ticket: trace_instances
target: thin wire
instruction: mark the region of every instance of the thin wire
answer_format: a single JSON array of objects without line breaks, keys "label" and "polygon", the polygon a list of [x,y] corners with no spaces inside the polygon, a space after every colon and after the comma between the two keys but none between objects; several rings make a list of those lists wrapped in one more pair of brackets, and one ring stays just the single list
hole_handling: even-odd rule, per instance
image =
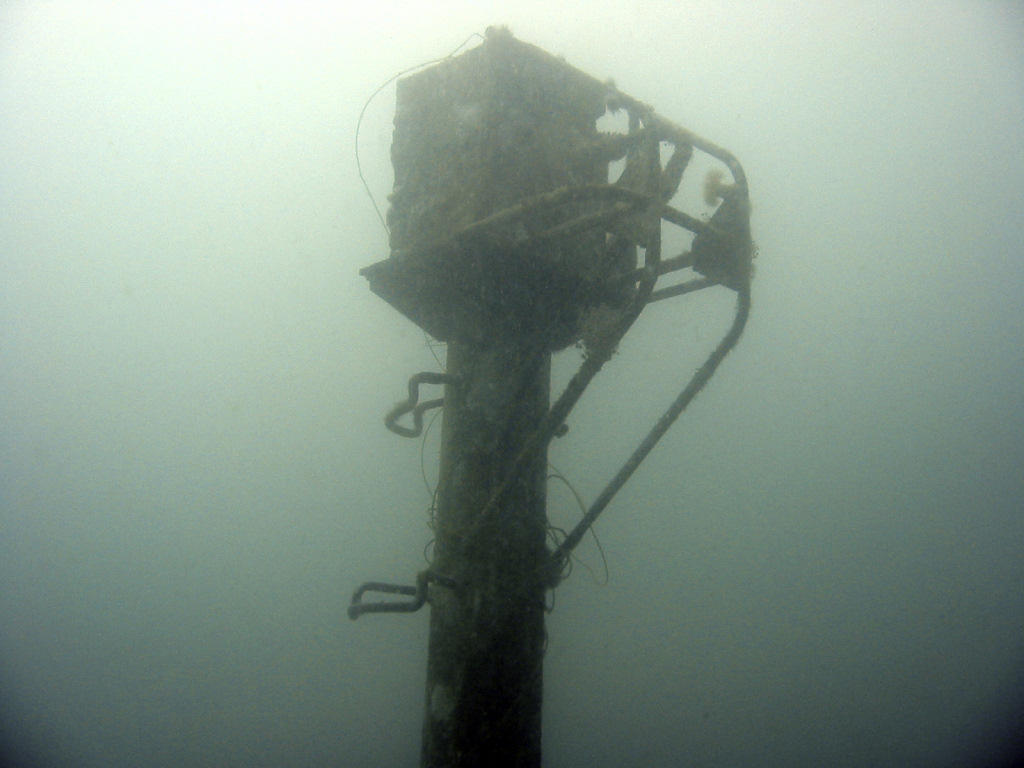
[{"label": "thin wire", "polygon": [[442,346],[446,346],[446,342],[436,340],[428,334],[426,330],[421,329],[424,337],[425,343],[435,360],[441,372],[445,372],[445,365],[441,360],[436,351],[436,347]]},{"label": "thin wire", "polygon": [[359,138],[361,126],[365,113],[373,99],[385,88],[399,78],[410,73],[428,66],[442,62],[455,56],[475,37],[483,41],[483,36],[478,33],[473,33],[449,54],[443,57],[422,63],[404,70],[398,73],[380,85],[368,98],[361,109],[357,123],[355,135],[355,157],[358,176],[386,232],[390,234],[386,221],[377,203],[363,174],[359,154]]},{"label": "thin wire", "polygon": [[432,499],[432,511],[435,505],[437,492],[436,488],[431,488],[427,473],[425,459],[425,449],[427,438],[434,423],[442,412],[439,408],[431,418],[423,432],[423,436],[421,441],[420,456],[421,472],[422,478],[428,494]]},{"label": "thin wire", "polygon": [[[589,530],[597,547],[602,563],[604,574],[603,580],[599,579],[594,569],[582,559],[577,558],[590,574],[596,584],[600,586],[608,586],[610,575],[607,560],[602,546],[593,526]],[[548,466],[551,473],[547,475],[549,480],[556,479],[562,482],[571,492],[580,510],[581,517],[586,516],[587,508],[580,494],[568,479],[556,468],[549,461]],[[563,529],[557,529],[562,533],[563,537],[562,541],[569,536]],[[556,542],[556,549],[560,548],[562,542]]]}]

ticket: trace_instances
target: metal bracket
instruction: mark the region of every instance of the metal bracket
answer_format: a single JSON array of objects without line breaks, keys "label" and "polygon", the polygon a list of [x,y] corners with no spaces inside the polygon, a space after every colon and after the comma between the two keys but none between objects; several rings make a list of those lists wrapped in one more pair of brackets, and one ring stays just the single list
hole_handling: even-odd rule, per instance
[{"label": "metal bracket", "polygon": [[[349,618],[354,620],[364,613],[409,613],[418,611],[427,601],[429,583],[435,583],[446,588],[455,589],[457,584],[453,579],[438,574],[428,569],[421,572],[417,575],[415,586],[400,585],[378,582],[365,582],[354,593],[348,611]],[[369,603],[362,603],[363,595],[368,592],[375,592],[410,596],[413,599],[406,601],[381,601]]]},{"label": "metal bracket", "polygon": [[[444,402],[443,398],[432,399],[418,404],[420,384],[457,384],[457,378],[448,374],[435,372],[420,372],[411,377],[408,384],[408,399],[399,403],[385,416],[385,426],[391,431],[403,437],[417,437],[422,433],[423,413],[428,410],[442,406]],[[402,426],[397,423],[399,418],[411,410],[414,424],[412,428]]]}]

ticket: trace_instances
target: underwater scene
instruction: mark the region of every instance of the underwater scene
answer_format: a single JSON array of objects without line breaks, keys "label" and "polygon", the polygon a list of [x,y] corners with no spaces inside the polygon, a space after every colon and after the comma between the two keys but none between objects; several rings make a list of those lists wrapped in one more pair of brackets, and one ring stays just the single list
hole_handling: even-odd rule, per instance
[{"label": "underwater scene", "polygon": [[0,7],[0,768],[543,766],[547,768],[1012,767],[1024,754],[1024,34],[1024,12],[1013,3],[567,1],[319,3],[67,2]]}]

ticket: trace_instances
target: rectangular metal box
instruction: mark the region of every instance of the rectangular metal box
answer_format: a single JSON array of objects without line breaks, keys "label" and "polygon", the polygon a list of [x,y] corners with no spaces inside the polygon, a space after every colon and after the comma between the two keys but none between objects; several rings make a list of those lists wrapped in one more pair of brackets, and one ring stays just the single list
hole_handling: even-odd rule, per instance
[{"label": "rectangular metal box", "polygon": [[[452,238],[468,226],[541,193],[583,185],[608,184],[609,146],[597,129],[597,119],[606,113],[612,88],[537,47],[518,41],[505,30],[490,30],[483,45],[399,80],[391,157],[395,179],[387,217],[390,234],[391,258],[361,270],[372,290],[439,340],[481,343],[498,335],[543,336],[542,343],[554,350],[573,341],[580,302],[602,301],[601,297],[583,296],[596,270],[607,278],[606,234],[599,228],[583,231],[549,248],[530,248],[529,238],[539,230],[593,210],[599,204],[585,201],[563,203],[549,211],[533,211],[528,225],[489,229],[471,242]],[[631,268],[630,257],[619,253],[618,268]]]},{"label": "rectangular metal box", "polygon": [[400,252],[443,240],[457,230],[529,196],[566,186],[607,182],[607,162],[592,151],[597,119],[606,112],[606,86],[544,51],[501,32],[492,32],[483,45],[399,81],[391,156],[395,178],[388,214],[392,252]]}]

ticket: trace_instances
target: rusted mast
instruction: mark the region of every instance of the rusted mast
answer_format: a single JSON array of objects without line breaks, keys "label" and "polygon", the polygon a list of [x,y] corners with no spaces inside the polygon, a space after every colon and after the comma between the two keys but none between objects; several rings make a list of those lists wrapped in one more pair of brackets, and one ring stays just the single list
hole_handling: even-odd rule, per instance
[{"label": "rusted mast", "polygon": [[520,473],[487,521],[478,517],[492,494],[507,476],[518,451],[548,408],[549,353],[511,338],[499,344],[480,346],[449,343],[447,369],[460,383],[446,386],[440,476],[436,513],[434,567],[455,581],[456,589],[432,586],[427,678],[427,705],[423,729],[422,766],[540,766],[546,547],[545,479],[546,451],[540,451]]},{"label": "rusted mast", "polygon": [[[649,107],[501,30],[489,30],[485,44],[399,81],[392,157],[395,185],[388,214],[391,257],[361,270],[372,290],[448,347],[445,372],[421,372],[410,379],[408,399],[385,419],[389,429],[409,437],[420,435],[424,411],[443,401],[419,402],[418,386],[444,384],[441,460],[432,521],[434,544],[429,568],[420,573],[415,587],[368,581],[357,589],[348,613],[413,612],[429,602],[431,612],[421,764],[425,768],[540,768],[545,593],[556,585],[573,547],[738,341],[747,317],[752,256],[746,181],[738,161],[726,151],[657,116]],[[547,443],[647,303],[718,285],[737,291],[737,313],[731,330],[574,529],[549,553],[545,497]],[[669,206],[695,149],[721,162],[734,178],[730,185],[710,173],[703,193],[707,202],[722,201],[708,221]],[[553,405],[549,390],[551,353],[574,343],[584,350],[584,363]],[[661,261],[661,228],[663,221],[693,233],[690,250]],[[597,118],[624,109],[628,116],[628,133],[598,132]],[[690,268],[701,277],[654,291],[660,275]],[[412,600],[365,602],[370,592],[412,596]],[[609,162],[625,160],[617,181],[608,184]],[[402,428],[396,421],[412,411],[415,428]]]},{"label": "rusted mast", "polygon": [[[526,460],[515,461],[549,408],[550,353],[574,341],[581,301],[604,300],[599,291],[581,299],[596,273],[605,278],[612,263],[603,255],[604,231],[580,235],[554,249],[522,247],[531,230],[551,226],[541,211],[511,228],[485,227],[467,236],[465,228],[528,199],[570,186],[607,183],[608,159],[596,142],[596,119],[606,111],[607,86],[501,31],[492,31],[482,46],[399,81],[392,157],[396,180],[388,217],[393,257],[365,271],[373,289],[448,346],[439,483],[435,505],[432,573],[443,576],[429,586],[431,611],[422,765],[430,768],[472,766],[540,768],[545,591],[550,585],[550,554],[546,549],[546,444],[538,445]],[[620,253],[616,268],[625,272],[635,264],[635,253]],[[583,213],[585,207],[569,205],[562,212]]]}]

